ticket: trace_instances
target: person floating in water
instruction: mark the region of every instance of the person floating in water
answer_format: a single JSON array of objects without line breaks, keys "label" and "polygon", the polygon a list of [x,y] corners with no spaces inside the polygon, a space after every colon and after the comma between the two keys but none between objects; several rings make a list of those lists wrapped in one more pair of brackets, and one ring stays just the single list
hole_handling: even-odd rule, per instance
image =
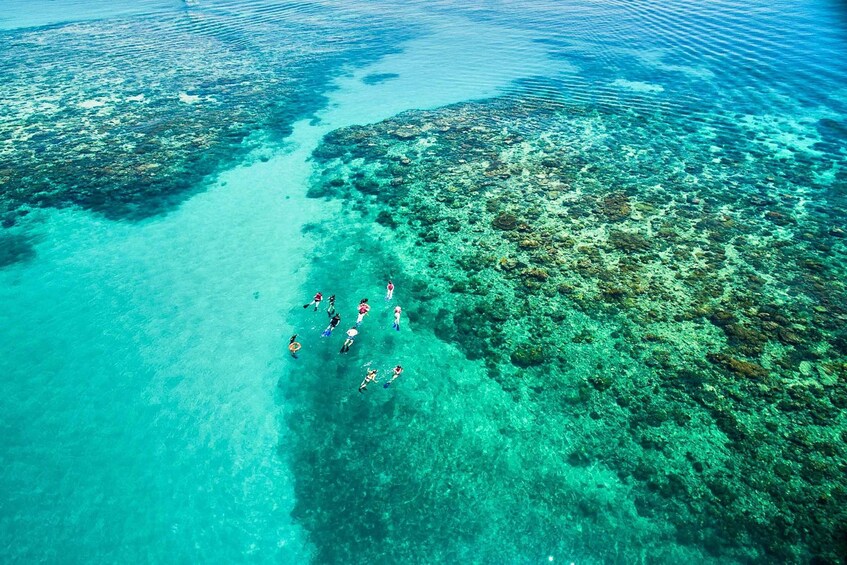
[{"label": "person floating in water", "polygon": [[296,359],[297,357],[297,353],[301,348],[301,344],[296,341],[297,334],[293,334],[290,339],[288,348],[291,353],[292,357]]},{"label": "person floating in water", "polygon": [[402,366],[398,364],[393,370],[393,375],[392,377],[388,382],[384,384],[384,388],[387,388],[402,374],[403,370]]},{"label": "person floating in water", "polygon": [[314,311],[318,311],[317,310],[322,299],[322,294],[321,292],[317,292],[313,297],[313,301],[307,304],[303,305],[304,310],[305,309],[314,304]]},{"label": "person floating in water", "polygon": [[357,326],[360,325],[365,315],[367,315],[370,310],[370,306],[371,305],[367,304],[368,300],[369,299],[365,298],[360,302],[358,309],[358,315],[356,323]]},{"label": "person floating in water", "polygon": [[366,390],[368,384],[372,382],[378,382],[376,378],[377,370],[371,368],[368,372],[364,379],[360,385],[358,390],[360,393]]},{"label": "person floating in water", "polygon": [[327,312],[328,316],[331,317],[336,313],[335,306],[335,296],[334,294],[329,297],[328,301],[328,305]]},{"label": "person floating in water", "polygon": [[354,340],[358,333],[358,330],[354,326],[346,331],[346,338],[339,353],[345,353],[349,352],[350,348],[354,342]]},{"label": "person floating in water", "polygon": [[386,300],[390,300],[393,298],[394,286],[393,282],[390,280],[388,280],[387,289]]},{"label": "person floating in water", "polygon": [[395,330],[400,331],[400,319],[402,310],[400,306],[396,306],[394,310],[394,318],[393,327]]},{"label": "person floating in water", "polygon": [[323,331],[322,336],[325,337],[329,337],[334,329],[336,328],[340,321],[340,316],[337,312],[332,318],[327,328]]}]

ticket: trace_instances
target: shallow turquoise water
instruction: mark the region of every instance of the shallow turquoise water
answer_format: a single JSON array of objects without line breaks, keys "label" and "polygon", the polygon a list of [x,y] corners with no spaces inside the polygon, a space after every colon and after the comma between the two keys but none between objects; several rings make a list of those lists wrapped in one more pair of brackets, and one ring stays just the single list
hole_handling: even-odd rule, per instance
[{"label": "shallow turquoise water", "polygon": [[[314,173],[311,152],[336,128],[377,122],[403,112],[495,96],[557,97],[612,112],[647,108],[678,118],[677,124],[706,125],[723,144],[728,124],[744,123],[763,148],[830,166],[822,183],[836,223],[844,207],[847,88],[844,14],[831,2],[773,3],[490,3],[472,9],[447,2],[400,4],[269,3],[201,0],[193,5],[165,2],[101,5],[84,2],[55,11],[5,4],[0,15],[4,109],[0,113],[0,186],[4,199],[0,279],[1,413],[0,546],[6,562],[214,561],[327,562],[373,561],[576,562],[733,560],[669,536],[663,523],[608,508],[631,508],[628,490],[602,464],[549,474],[581,439],[582,423],[569,421],[555,445],[539,432],[548,414],[531,402],[518,402],[486,374],[483,360],[470,360],[429,326],[427,304],[403,285],[424,274],[396,272],[414,261],[385,252],[370,223],[350,223],[341,202],[305,198]],[[318,286],[338,296],[345,330],[360,296],[375,303],[350,356],[338,356],[339,336],[320,339],[326,316],[300,308]],[[368,366],[385,373],[400,361],[407,370],[389,391],[373,385],[364,396],[354,390]],[[588,529],[592,508],[603,508],[610,524],[596,540]],[[398,279],[395,302],[384,304],[381,294],[388,273]],[[286,338],[296,331],[304,347],[298,360],[286,355]],[[614,358],[609,328],[598,325],[599,351]],[[403,332],[390,331],[392,304],[405,307]],[[733,557],[765,560],[754,540]],[[531,486],[512,481],[526,472],[550,479]]]}]

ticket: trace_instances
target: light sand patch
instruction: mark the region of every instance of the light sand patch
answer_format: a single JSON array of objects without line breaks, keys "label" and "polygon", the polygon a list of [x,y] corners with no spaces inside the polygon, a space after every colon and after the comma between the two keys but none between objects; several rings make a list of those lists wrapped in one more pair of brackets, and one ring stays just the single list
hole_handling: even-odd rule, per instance
[{"label": "light sand patch", "polygon": [[654,93],[660,93],[664,91],[664,88],[660,85],[637,81],[630,81],[623,79],[618,79],[610,83],[614,86],[637,92]]}]

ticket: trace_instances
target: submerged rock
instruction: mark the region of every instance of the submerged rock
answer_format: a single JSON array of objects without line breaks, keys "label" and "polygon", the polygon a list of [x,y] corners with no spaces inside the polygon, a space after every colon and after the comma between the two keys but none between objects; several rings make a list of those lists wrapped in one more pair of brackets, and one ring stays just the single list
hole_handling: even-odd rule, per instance
[{"label": "submerged rock", "polygon": [[723,354],[717,354],[711,353],[707,355],[708,360],[725,368],[737,375],[754,379],[766,379],[769,375],[768,371],[756,363],[745,361]]},{"label": "submerged rock", "polygon": [[510,356],[512,363],[520,367],[526,368],[543,364],[547,360],[547,356],[543,348],[537,344],[527,343],[520,346],[513,351]]},{"label": "submerged rock", "polygon": [[495,217],[492,223],[493,227],[499,230],[508,231],[516,229],[518,225],[517,217],[513,214],[502,212]]},{"label": "submerged rock", "polygon": [[628,196],[624,193],[620,192],[614,192],[604,197],[600,203],[600,212],[607,218],[612,221],[620,221],[630,216],[631,212],[631,208]]},{"label": "submerged rock", "polygon": [[0,269],[14,264],[28,261],[33,259],[36,255],[34,247],[31,241],[26,236],[18,234],[0,232]]},{"label": "submerged rock", "polygon": [[549,278],[549,274],[546,269],[536,268],[529,268],[527,269],[523,269],[520,274],[524,279],[529,279],[541,282],[545,281]]},{"label": "submerged rock", "polygon": [[612,230],[609,235],[609,242],[618,250],[629,253],[644,252],[650,248],[650,242],[646,237],[638,233],[632,232],[627,232],[619,230]]},{"label": "submerged rock", "polygon": [[381,210],[375,219],[375,222],[381,225],[392,228],[396,228],[398,225],[391,214],[385,210]]}]

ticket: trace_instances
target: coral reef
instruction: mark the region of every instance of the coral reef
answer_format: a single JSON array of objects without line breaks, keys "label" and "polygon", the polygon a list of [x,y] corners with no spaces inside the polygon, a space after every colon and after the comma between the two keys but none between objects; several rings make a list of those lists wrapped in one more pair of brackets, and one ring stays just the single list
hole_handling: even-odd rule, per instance
[{"label": "coral reef", "polygon": [[[485,364],[491,378],[545,421],[531,433],[544,446],[560,445],[559,435],[572,433],[573,447],[543,460],[565,474],[569,468],[602,467],[618,478],[639,519],[670,525],[676,542],[702,549],[717,558],[793,561],[817,558],[830,563],[846,552],[843,530],[847,521],[847,453],[843,409],[847,395],[847,289],[847,249],[842,228],[847,218],[845,134],[838,123],[808,124],[797,134],[828,143],[825,149],[773,151],[776,135],[762,124],[731,113],[700,124],[673,113],[613,110],[517,94],[428,111],[409,112],[374,125],[352,127],[330,133],[313,155],[320,166],[309,195],[350,200],[346,209],[372,223],[408,273],[419,273],[415,296],[430,305],[415,322]],[[596,508],[584,508],[583,519],[609,534]],[[538,496],[555,505],[555,487],[542,487]]]},{"label": "coral reef", "polygon": [[[151,17],[107,22],[93,21],[3,33],[4,55],[0,65],[4,88],[4,101],[0,121],[0,217],[6,229],[19,222],[22,209],[77,205],[116,219],[140,219],[165,211],[199,188],[204,177],[242,158],[270,137],[280,142],[290,132],[292,122],[322,106],[324,99],[320,94],[334,67],[352,58],[365,63],[391,50],[373,38],[394,33],[376,22],[341,11],[329,22],[288,23],[282,37],[274,26],[245,19],[234,29],[231,19],[209,12],[199,26],[188,13],[179,18]],[[346,41],[326,44],[314,41],[329,29],[346,37]]]}]

